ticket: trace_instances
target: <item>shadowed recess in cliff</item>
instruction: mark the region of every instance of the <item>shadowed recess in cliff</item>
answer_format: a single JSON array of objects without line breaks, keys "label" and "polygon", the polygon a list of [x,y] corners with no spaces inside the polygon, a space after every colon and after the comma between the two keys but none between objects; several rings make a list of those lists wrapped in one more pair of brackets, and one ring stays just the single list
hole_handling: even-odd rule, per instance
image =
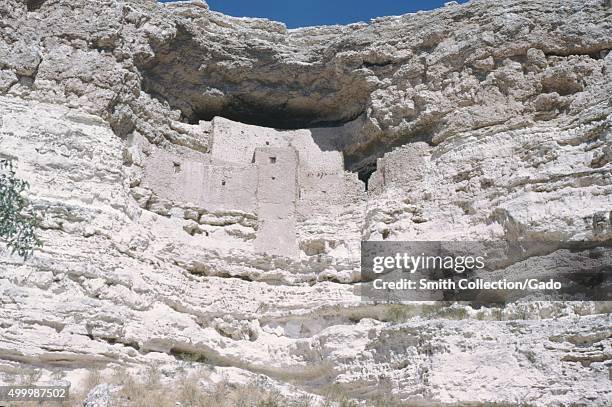
[{"label": "shadowed recess in cliff", "polygon": [[[353,120],[364,112],[367,99],[367,94],[358,101],[347,102],[342,90],[326,90],[326,96],[319,90],[300,89],[299,94],[291,89],[300,87],[302,85],[289,83],[271,84],[273,83],[241,84],[224,86],[223,92],[217,92],[215,87],[203,82],[188,88],[165,86],[166,79],[159,75],[155,74],[144,80],[145,90],[158,99],[169,104],[174,109],[180,110],[187,122],[194,124],[202,120],[210,121],[213,117],[219,116],[247,124],[280,129],[292,129],[339,126]],[[168,69],[160,66],[156,73]],[[256,85],[259,89],[251,88]],[[269,73],[274,77],[274,72]]]},{"label": "shadowed recess in cliff", "polygon": [[[146,92],[167,103],[174,109],[180,110],[184,118],[192,123],[221,116],[248,124],[281,129],[291,129],[334,126],[351,121],[364,112],[373,87],[360,72],[338,72],[331,63],[302,63],[292,59],[279,58],[277,49],[272,49],[270,44],[261,45],[253,38],[253,44],[244,44],[232,51],[234,55],[228,58],[228,49],[235,45],[230,41],[217,47],[206,46],[196,40],[201,33],[190,32],[195,28],[178,25],[176,34],[169,42],[152,44],[156,55],[152,60],[137,61],[143,75],[143,87]],[[293,55],[302,52],[295,46],[285,44],[286,52]],[[297,59],[307,59],[309,55],[300,55]]]},{"label": "shadowed recess in cliff", "polygon": [[236,98],[227,104],[216,109],[208,109],[201,111],[194,111],[192,115],[188,117],[189,121],[194,124],[201,120],[211,121],[215,116],[220,116],[232,120],[247,124],[280,129],[297,129],[319,127],[331,127],[340,126],[345,123],[353,120],[362,113],[358,112],[356,116],[352,117],[341,117],[322,115],[320,111],[309,109],[292,108],[286,105],[266,105],[262,102],[253,101],[253,102],[246,101],[240,98]]},{"label": "shadowed recess in cliff", "polygon": [[27,10],[30,11],[35,11],[42,7],[46,0],[29,0],[26,2]]}]

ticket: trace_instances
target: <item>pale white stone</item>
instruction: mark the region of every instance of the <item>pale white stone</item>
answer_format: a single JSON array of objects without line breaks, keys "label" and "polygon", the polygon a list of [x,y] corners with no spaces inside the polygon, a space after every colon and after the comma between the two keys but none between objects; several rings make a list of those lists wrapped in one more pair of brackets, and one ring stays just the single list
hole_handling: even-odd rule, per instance
[{"label": "pale white stone", "polygon": [[[461,305],[443,309],[457,320],[434,314],[424,317],[425,305],[409,304],[413,316],[395,322],[393,309],[358,305],[360,240],[380,240],[611,239],[612,196],[610,134],[610,33],[604,9],[593,2],[474,2],[437,11],[377,19],[367,24],[289,30],[277,22],[226,17],[195,3],[164,5],[137,0],[48,2],[40,12],[28,12],[23,1],[9,0],[0,3],[4,31],[0,35],[0,154],[15,158],[18,176],[31,183],[31,202],[45,211],[40,234],[46,245],[26,263],[0,248],[0,362],[3,382],[19,367],[36,366],[48,374],[58,367],[76,387],[87,373],[81,367],[129,365],[137,372],[154,363],[173,373],[186,366],[181,353],[219,364],[204,386],[225,380],[242,385],[257,379],[289,396],[299,396],[316,381],[345,383],[351,397],[363,398],[384,387],[406,401],[441,403],[525,403],[537,405],[610,404],[609,368],[609,308],[597,303],[540,303],[477,310]],[[283,167],[284,187],[266,192],[260,176],[271,176],[271,153]],[[375,167],[367,193],[354,172]],[[282,206],[261,205],[286,192]],[[91,394],[91,403],[106,399],[105,388]],[[233,192],[223,195],[218,187],[224,179]],[[271,236],[284,238],[275,253]],[[273,129],[293,124],[300,129]]]}]

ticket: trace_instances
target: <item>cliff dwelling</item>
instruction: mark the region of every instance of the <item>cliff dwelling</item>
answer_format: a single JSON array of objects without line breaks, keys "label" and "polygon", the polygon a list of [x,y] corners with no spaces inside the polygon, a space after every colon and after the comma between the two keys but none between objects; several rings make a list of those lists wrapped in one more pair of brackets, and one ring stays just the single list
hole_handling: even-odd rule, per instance
[{"label": "cliff dwelling", "polygon": [[257,218],[256,236],[252,241],[256,253],[296,258],[299,250],[297,224],[317,215],[329,215],[330,207],[342,207],[343,203],[364,199],[364,185],[355,173],[345,171],[342,152],[332,150],[325,151],[314,141],[313,132],[324,133],[327,139],[337,138],[348,130],[343,127],[315,129],[279,130],[249,125],[217,117],[210,122],[201,122],[201,137],[209,137],[210,153],[202,153],[187,149],[177,149],[173,151],[151,146],[150,155],[145,159],[143,184],[161,198],[176,202],[191,203],[209,212],[227,212],[236,211],[252,214]]}]

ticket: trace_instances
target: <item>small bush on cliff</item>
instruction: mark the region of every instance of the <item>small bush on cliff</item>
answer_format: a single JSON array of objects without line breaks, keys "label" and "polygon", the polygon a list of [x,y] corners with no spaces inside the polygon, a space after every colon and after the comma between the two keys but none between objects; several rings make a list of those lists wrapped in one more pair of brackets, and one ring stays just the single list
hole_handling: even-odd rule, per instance
[{"label": "small bush on cliff", "polygon": [[16,178],[12,162],[8,160],[0,159],[0,239],[6,243],[12,254],[16,253],[26,261],[32,255],[35,248],[42,246],[42,242],[36,235],[36,231],[39,222],[39,218],[30,206],[23,193],[29,189],[29,184],[25,181]]}]

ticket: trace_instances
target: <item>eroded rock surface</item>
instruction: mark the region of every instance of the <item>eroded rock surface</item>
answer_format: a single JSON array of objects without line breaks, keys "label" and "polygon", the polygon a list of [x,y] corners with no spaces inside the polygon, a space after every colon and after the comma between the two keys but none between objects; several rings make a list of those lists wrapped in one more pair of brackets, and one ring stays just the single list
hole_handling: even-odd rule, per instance
[{"label": "eroded rock surface", "polygon": [[409,402],[609,405],[612,401],[610,378],[611,344],[609,306],[605,303],[536,303],[478,310],[459,304],[366,305],[358,297],[360,240],[612,240],[612,14],[601,1],[475,1],[430,12],[377,19],[367,24],[287,30],[282,24],[264,20],[231,18],[211,11],[201,2],[160,5],[153,1],[85,0],[7,1],[0,3],[0,156],[15,159],[19,176],[31,182],[31,203],[44,212],[41,235],[46,245],[26,264],[0,248],[0,370],[5,381],[27,366],[41,368],[46,378],[62,375],[77,381],[87,369],[160,365],[165,376],[200,365],[215,367],[211,380],[262,380],[289,395],[318,394],[331,382],[339,383],[351,397],[366,401],[385,391]]}]

